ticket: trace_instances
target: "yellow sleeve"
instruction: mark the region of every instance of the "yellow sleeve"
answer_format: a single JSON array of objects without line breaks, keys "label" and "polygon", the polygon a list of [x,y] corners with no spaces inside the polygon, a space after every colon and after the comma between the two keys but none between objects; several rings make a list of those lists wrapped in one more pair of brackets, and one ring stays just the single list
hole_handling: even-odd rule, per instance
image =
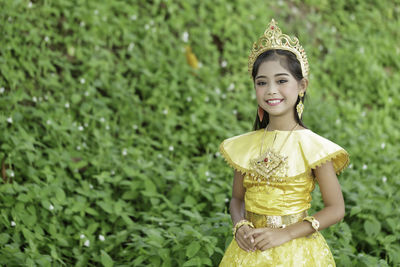
[{"label": "yellow sleeve", "polygon": [[308,131],[306,135],[302,137],[302,141],[300,143],[303,156],[309,168],[314,169],[319,166],[328,161],[332,161],[335,170],[337,174],[341,173],[349,164],[349,155],[347,151],[340,146],[329,140],[323,137],[318,135],[311,131]]}]

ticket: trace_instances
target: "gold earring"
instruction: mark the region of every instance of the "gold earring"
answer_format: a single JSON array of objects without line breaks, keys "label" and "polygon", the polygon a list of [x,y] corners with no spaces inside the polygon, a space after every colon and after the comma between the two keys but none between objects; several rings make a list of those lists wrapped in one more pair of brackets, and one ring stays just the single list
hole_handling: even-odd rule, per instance
[{"label": "gold earring", "polygon": [[304,108],[303,101],[302,103],[302,99],[304,96],[304,92],[301,91],[299,94],[300,100],[296,107],[296,108],[298,115],[299,119],[301,119]]}]

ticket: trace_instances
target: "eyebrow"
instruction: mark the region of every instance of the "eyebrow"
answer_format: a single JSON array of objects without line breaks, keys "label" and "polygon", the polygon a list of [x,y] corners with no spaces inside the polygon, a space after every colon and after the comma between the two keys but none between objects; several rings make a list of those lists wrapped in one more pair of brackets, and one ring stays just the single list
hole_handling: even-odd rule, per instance
[{"label": "eyebrow", "polygon": [[[278,73],[274,75],[275,77],[279,76],[283,76],[281,75],[285,76],[289,76],[289,74],[285,73]],[[268,78],[266,76],[262,75],[258,76],[254,79],[264,78]]]}]

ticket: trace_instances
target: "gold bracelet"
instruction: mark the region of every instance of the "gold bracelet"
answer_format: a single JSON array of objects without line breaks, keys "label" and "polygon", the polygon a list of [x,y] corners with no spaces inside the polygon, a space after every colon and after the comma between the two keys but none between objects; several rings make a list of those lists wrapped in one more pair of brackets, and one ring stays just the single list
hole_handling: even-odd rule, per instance
[{"label": "gold bracelet", "polygon": [[253,229],[254,227],[253,223],[252,223],[249,221],[244,219],[236,223],[232,230],[233,230],[233,236],[235,239],[235,235],[237,231],[240,227],[244,225],[248,225],[252,227]]},{"label": "gold bracelet", "polygon": [[303,217],[303,221],[309,221],[314,229],[316,230],[317,233],[320,225],[319,221],[315,219],[316,218],[312,216],[308,216],[304,218]]}]

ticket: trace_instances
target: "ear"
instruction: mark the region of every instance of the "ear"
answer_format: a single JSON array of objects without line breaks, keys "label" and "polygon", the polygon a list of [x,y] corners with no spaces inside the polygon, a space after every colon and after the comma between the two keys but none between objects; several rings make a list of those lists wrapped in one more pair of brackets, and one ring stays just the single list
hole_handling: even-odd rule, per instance
[{"label": "ear", "polygon": [[308,79],[304,78],[300,81],[299,87],[300,91],[302,91],[304,93],[306,92],[308,85],[309,81],[308,83]]}]

